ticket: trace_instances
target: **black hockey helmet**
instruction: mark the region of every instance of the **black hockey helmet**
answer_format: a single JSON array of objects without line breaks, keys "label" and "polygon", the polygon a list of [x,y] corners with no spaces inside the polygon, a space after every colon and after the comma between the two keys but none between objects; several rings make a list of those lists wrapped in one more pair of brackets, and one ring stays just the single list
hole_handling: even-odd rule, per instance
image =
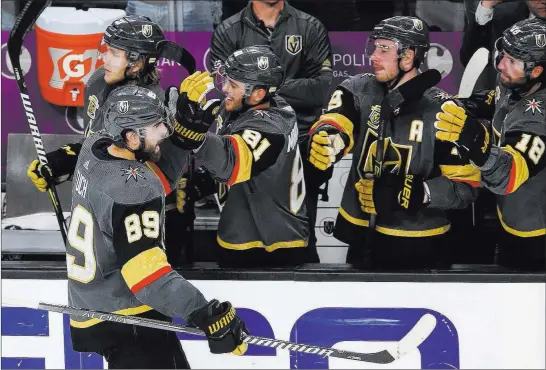
[{"label": "black hockey helmet", "polygon": [[158,96],[155,92],[147,88],[133,85],[124,85],[113,90],[109,95],[100,112],[104,125],[105,130],[115,141],[124,142],[123,133],[127,130],[133,130],[142,137],[144,136],[143,129],[150,126],[155,126],[162,123],[167,127],[170,136],[173,132],[173,117],[169,110],[164,104],[162,96]]},{"label": "black hockey helmet", "polygon": [[[497,68],[505,52],[511,56],[524,62],[525,64],[525,72],[527,77],[530,75],[534,67],[538,65],[546,67],[546,21],[536,18],[523,20],[513,25],[504,31],[503,36],[496,40],[495,47],[495,68]],[[544,76],[546,71],[541,74]]]},{"label": "black hockey helmet", "polygon": [[365,51],[366,56],[371,57],[375,48],[375,40],[380,39],[392,40],[397,46],[399,59],[407,49],[413,49],[415,52],[415,57],[416,67],[419,67],[420,63],[424,61],[428,50],[430,46],[429,39],[429,27],[424,21],[416,17],[406,16],[395,16],[381,21],[379,24],[374,27],[372,33],[368,39]]},{"label": "black hockey helmet", "polygon": [[103,42],[112,47],[126,51],[130,67],[134,66],[135,62],[142,56],[144,56],[145,66],[154,67],[161,54],[161,49],[160,45],[164,42],[165,37],[161,28],[149,18],[145,16],[133,15],[129,15],[116,20],[112,24],[108,26],[104,33]]},{"label": "black hockey helmet", "polygon": [[248,97],[255,87],[260,87],[265,89],[269,94],[273,94],[283,85],[285,78],[285,70],[281,63],[280,59],[275,53],[270,46],[264,45],[259,45],[255,46],[250,46],[236,51],[228,57],[225,62],[218,65],[216,71],[216,87],[221,91],[226,78],[245,83],[245,97]]}]

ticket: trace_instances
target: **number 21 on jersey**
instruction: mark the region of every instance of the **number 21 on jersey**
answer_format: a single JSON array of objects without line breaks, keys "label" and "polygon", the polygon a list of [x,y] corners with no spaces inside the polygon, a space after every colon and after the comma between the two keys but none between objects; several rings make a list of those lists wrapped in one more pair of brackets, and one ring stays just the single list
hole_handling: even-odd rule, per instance
[{"label": "number 21 on jersey", "polygon": [[[83,260],[83,264],[76,263],[76,256],[72,255],[67,252],[66,256],[67,266],[67,274],[70,279],[85,283],[91,282],[95,277],[97,266],[94,249],[94,225],[95,221],[91,213],[86,210],[83,206],[77,205],[72,212],[67,236],[68,244],[74,249],[81,253]],[[125,218],[124,223],[128,243],[132,243],[138,241],[144,236],[150,238],[158,238],[160,233],[160,218],[158,212],[154,211],[144,211],[140,216],[134,213]]]}]

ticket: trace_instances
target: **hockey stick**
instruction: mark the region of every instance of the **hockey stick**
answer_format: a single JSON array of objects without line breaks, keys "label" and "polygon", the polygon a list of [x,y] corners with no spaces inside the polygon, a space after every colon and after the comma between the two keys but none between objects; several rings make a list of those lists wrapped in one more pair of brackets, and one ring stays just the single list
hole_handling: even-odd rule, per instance
[{"label": "hockey stick", "polygon": [[[427,313],[421,317],[415,325],[397,344],[394,350],[384,350],[372,353],[361,353],[305,344],[243,334],[243,342],[264,347],[281,349],[327,357],[332,357],[381,364],[391,363],[419,347],[430,335],[436,326],[438,320],[432,315]],[[36,303],[32,302],[11,301],[1,303],[6,306],[32,308],[89,318],[95,318],[101,320],[146,327],[202,336],[206,336],[204,332],[198,329],[174,323],[157,320],[84,309],[49,303],[40,302]]]},{"label": "hockey stick", "polygon": [[[467,65],[463,73],[458,91],[457,98],[468,98],[472,95],[476,83],[478,79],[487,65],[489,60],[489,51],[483,47],[477,50],[472,56]],[[476,226],[476,219],[475,202],[472,202],[472,222],[473,226]]]},{"label": "hockey stick", "polygon": [[165,40],[158,43],[157,47],[161,52],[161,56],[167,59],[172,60],[180,64],[188,71],[191,76],[196,70],[196,62],[195,58],[188,50],[181,46],[171,41]]},{"label": "hockey stick", "polygon": [[462,76],[458,93],[457,98],[467,98],[471,96],[474,89],[476,83],[481,74],[488,63],[489,59],[489,52],[486,48],[482,47],[475,52],[472,56],[467,65],[464,71]]},{"label": "hockey stick", "polygon": [[[188,71],[189,75],[193,74],[196,70],[196,61],[193,55],[186,49],[175,43],[174,42],[165,40],[157,47],[162,49],[161,55],[166,58],[178,62]],[[193,263],[193,239],[196,215],[195,214],[195,199],[188,199],[184,212],[190,216],[189,224],[184,226],[187,227],[188,235],[187,241],[184,252],[188,263]],[[188,161],[188,176],[187,183],[189,187],[193,183],[193,179],[195,168],[195,159],[191,152],[187,155]],[[187,216],[185,221],[188,221]]]},{"label": "hockey stick", "polygon": [[[19,15],[11,32],[7,44],[8,52],[20,92],[22,102],[39,160],[42,165],[47,165],[48,163],[43,143],[36,120],[20,64],[20,56],[24,39],[27,34],[42,12],[51,4],[52,0],[29,0]],[[67,229],[58,195],[52,180],[48,180],[48,193],[54,208],[55,213],[65,245],[67,241]]]},{"label": "hockey stick", "polygon": [[[366,179],[378,178],[381,176],[384,157],[384,145],[387,123],[390,119],[391,114],[404,103],[419,99],[424,94],[426,90],[438,84],[441,80],[441,76],[440,72],[434,69],[430,69],[418,75],[387,94],[381,105],[380,118],[377,133],[378,136],[377,141],[376,154],[374,162],[373,173],[369,172],[365,174]],[[369,228],[374,231],[377,223],[377,214],[370,214]]]}]

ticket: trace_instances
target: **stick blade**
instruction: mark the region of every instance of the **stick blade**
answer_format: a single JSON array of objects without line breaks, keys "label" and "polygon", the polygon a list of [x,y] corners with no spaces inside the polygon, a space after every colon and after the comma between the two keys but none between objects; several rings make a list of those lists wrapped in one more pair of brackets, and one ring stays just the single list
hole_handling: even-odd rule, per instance
[{"label": "stick blade", "polygon": [[3,296],[1,303],[2,307],[23,307],[27,308],[38,309],[40,303],[38,302],[27,300],[16,299],[8,298],[4,298]]},{"label": "stick blade", "polygon": [[396,353],[390,352],[392,356],[396,359],[400,358],[419,347],[430,335],[435,328],[437,324],[437,319],[432,314],[426,313],[428,314],[423,315],[413,328],[408,332],[405,337],[401,339],[397,346]]},{"label": "stick blade", "polygon": [[458,98],[466,98],[470,97],[474,89],[476,83],[481,74],[489,61],[489,52],[486,48],[482,47],[475,52],[472,56],[467,65],[464,71],[462,76],[458,94]]}]

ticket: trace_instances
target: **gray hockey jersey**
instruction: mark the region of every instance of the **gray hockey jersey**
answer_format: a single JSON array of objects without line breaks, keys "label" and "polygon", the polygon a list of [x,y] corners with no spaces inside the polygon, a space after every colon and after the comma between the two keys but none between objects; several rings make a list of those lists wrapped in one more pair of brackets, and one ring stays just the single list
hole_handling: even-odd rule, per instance
[{"label": "gray hockey jersey", "polygon": [[308,242],[309,224],[304,201],[306,194],[302,160],[297,144],[298,128],[294,111],[281,97],[275,97],[271,103],[271,107],[263,110],[252,109],[239,114],[233,113],[225,119],[220,118],[218,134],[208,133],[205,141],[196,153],[196,157],[211,173],[216,180],[230,186],[226,201],[220,217],[217,241],[224,248],[238,250],[262,248],[270,252],[280,248],[306,247]]},{"label": "gray hockey jersey", "polygon": [[499,218],[503,228],[508,232],[520,237],[546,236],[546,159],[544,154],[546,147],[546,91],[545,87],[526,97],[521,97],[517,94],[498,85],[496,92],[495,114],[493,118],[493,127],[496,145],[492,149],[491,155],[482,168],[482,183],[490,190],[497,194],[497,202]]},{"label": "gray hockey jersey", "polygon": [[[423,176],[430,191],[431,202],[414,216],[402,211],[395,212],[389,219],[378,217],[377,231],[391,236],[412,237],[423,237],[445,234],[450,228],[450,223],[444,210],[464,208],[476,199],[480,178],[479,171],[460,159],[453,144],[436,140],[434,124],[436,113],[441,111],[441,104],[451,96],[440,89],[435,87],[428,90],[420,100],[411,104],[402,105],[387,124],[385,138],[385,154],[383,174],[387,171],[400,174],[409,173]],[[365,235],[365,230],[368,226],[370,215],[361,209],[355,184],[364,177],[364,173],[372,170],[372,163],[377,143],[377,132],[382,100],[386,93],[383,85],[377,81],[373,74],[360,74],[343,81],[333,93],[326,112],[311,130],[318,130],[319,125],[328,125],[348,134],[351,139],[351,145],[345,149],[345,154],[350,150],[354,142],[352,166],[347,179],[334,232],[335,237],[349,244],[359,243]]]},{"label": "gray hockey jersey", "polygon": [[[185,318],[193,311],[204,306],[207,302],[201,293],[171,268],[164,253],[164,217],[165,195],[174,184],[173,179],[168,177],[153,163],[121,159],[110,155],[107,149],[113,143],[109,137],[99,132],[84,141],[75,170],[72,191],[72,210],[68,232],[67,261],[69,304],[77,307],[129,315],[137,315],[164,320],[174,316]],[[132,326],[74,316],[70,319],[73,348],[79,351],[97,351],[132,337]],[[174,173],[183,166],[186,156],[178,159],[168,158]]]}]

